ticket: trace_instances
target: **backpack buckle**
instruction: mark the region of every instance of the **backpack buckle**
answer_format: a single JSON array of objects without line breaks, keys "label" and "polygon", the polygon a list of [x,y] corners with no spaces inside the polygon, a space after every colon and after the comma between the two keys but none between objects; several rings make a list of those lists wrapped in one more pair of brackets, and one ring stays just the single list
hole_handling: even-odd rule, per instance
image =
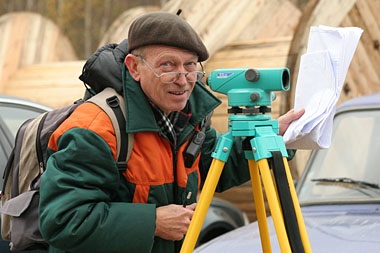
[{"label": "backpack buckle", "polygon": [[119,106],[119,101],[117,97],[118,96],[114,96],[107,98],[106,101],[108,105],[112,108],[115,108]]}]

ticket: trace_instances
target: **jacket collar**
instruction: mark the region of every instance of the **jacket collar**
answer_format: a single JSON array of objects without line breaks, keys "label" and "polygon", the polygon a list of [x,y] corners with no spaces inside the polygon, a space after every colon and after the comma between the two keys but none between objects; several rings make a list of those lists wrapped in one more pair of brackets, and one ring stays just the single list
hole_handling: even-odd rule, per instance
[{"label": "jacket collar", "polygon": [[[147,98],[143,92],[139,83],[133,79],[127,70],[126,66],[123,67],[123,84],[124,96],[126,107],[126,129],[127,133],[134,133],[144,131],[160,132],[160,129],[156,122],[154,114]],[[197,82],[189,99],[192,110],[192,116],[189,121],[189,124],[193,127],[202,121],[205,116],[212,112],[215,108],[221,104],[221,101],[216,97],[205,87],[203,83]]]}]

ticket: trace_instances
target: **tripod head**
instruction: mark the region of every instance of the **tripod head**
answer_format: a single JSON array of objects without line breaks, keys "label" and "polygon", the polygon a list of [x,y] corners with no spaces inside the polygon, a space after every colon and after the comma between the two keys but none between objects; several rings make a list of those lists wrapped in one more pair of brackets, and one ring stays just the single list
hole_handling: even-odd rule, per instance
[{"label": "tripod head", "polygon": [[218,69],[211,72],[207,80],[207,83],[213,91],[228,95],[228,105],[233,107],[227,112],[235,114],[243,113],[244,114],[255,114],[266,113],[272,111],[267,107],[271,105],[275,97],[274,91],[285,91],[289,90],[290,86],[289,82],[290,78],[290,71],[286,68],[270,68],[264,69],[242,68],[238,68],[234,69]]}]

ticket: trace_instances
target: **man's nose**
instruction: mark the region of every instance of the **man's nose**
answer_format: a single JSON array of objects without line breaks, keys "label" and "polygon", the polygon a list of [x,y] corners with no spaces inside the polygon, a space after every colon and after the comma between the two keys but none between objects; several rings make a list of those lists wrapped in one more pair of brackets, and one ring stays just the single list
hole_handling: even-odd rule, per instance
[{"label": "man's nose", "polygon": [[188,83],[187,78],[188,77],[186,77],[188,73],[186,72],[179,72],[179,74],[178,78],[176,82],[177,83],[181,85],[186,85]]}]

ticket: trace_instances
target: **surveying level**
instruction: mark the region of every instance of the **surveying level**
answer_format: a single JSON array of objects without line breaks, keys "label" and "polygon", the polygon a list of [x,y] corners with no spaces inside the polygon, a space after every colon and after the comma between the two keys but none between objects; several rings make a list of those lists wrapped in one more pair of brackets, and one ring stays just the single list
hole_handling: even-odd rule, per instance
[{"label": "surveying level", "polygon": [[[228,95],[229,117],[228,132],[221,136],[212,155],[213,159],[192,219],[181,249],[181,253],[189,253],[193,251],[225,163],[228,159],[232,146],[234,137],[245,137],[243,148],[249,167],[254,200],[256,209],[261,241],[263,252],[272,252],[266,215],[263,191],[263,186],[265,192],[280,248],[282,252],[312,252],[306,229],[287,161],[287,151],[282,137],[278,135],[279,131],[278,121],[271,118],[269,106],[275,98],[274,91],[289,91],[290,74],[288,68],[255,69],[242,68],[240,69],[221,69],[213,71],[208,78],[207,82],[211,89],[224,94]],[[271,164],[273,175],[269,169]]]}]

